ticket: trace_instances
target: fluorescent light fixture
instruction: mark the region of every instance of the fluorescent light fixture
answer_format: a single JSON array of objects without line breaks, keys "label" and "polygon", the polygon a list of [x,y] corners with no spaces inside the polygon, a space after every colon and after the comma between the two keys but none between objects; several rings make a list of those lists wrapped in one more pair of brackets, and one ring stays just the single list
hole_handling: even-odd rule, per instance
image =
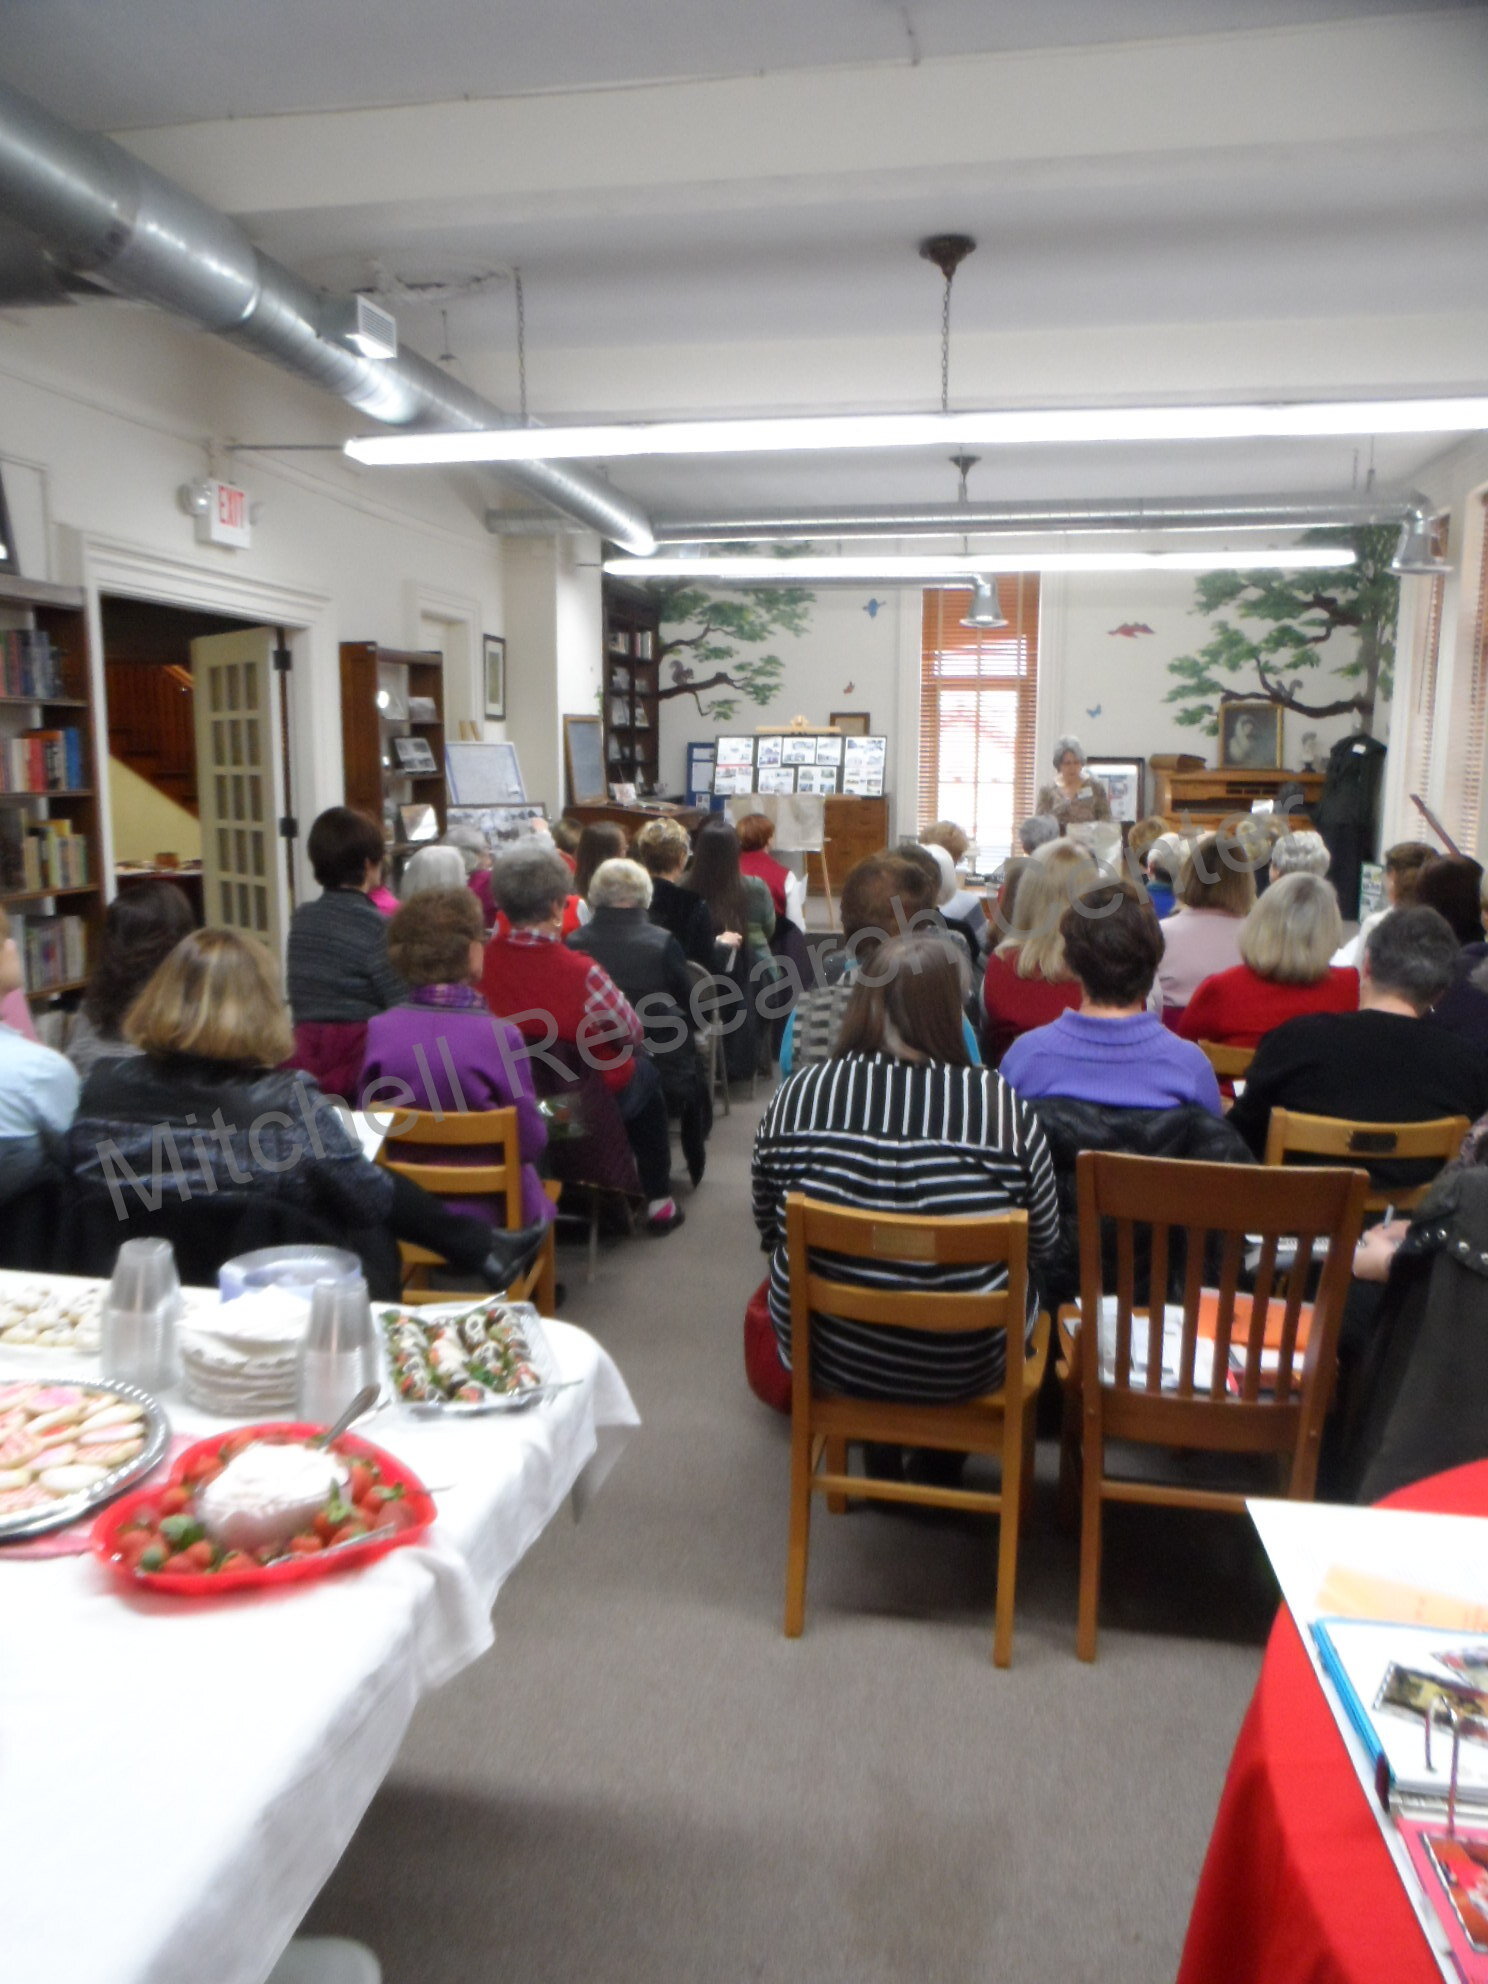
[{"label": "fluorescent light fixture", "polygon": [[1146,442],[1488,430],[1488,396],[1429,399],[1013,410],[930,414],[881,414],[675,421],[358,436],[345,443],[346,454],[371,465],[418,465],[509,461],[610,459],[646,455],[675,456],[929,448],[944,451],[971,446]]},{"label": "fluorescent light fixture", "polygon": [[1228,550],[1114,551],[1028,551],[1020,553],[978,553],[938,556],[849,554],[793,557],[762,555],[633,558],[620,555],[603,561],[604,573],[635,580],[666,578],[713,579],[726,583],[787,585],[838,580],[920,583],[951,582],[967,584],[997,572],[1093,572],[1338,569],[1355,564],[1355,552],[1346,546],[1309,545]]}]

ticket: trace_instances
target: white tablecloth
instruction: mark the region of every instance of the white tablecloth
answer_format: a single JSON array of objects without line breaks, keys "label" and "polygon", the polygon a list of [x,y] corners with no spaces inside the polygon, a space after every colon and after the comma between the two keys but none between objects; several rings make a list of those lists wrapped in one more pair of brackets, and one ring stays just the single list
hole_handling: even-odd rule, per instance
[{"label": "white tablecloth", "polygon": [[[385,1411],[358,1429],[408,1462],[436,1495],[440,1516],[427,1544],[395,1551],[374,1566],[276,1592],[198,1602],[127,1592],[88,1557],[0,1563],[0,1976],[32,1984],[261,1984],[341,1854],[395,1755],[419,1696],[477,1658],[492,1642],[489,1611],[505,1579],[570,1493],[593,1492],[638,1414],[608,1353],[576,1327],[547,1324],[567,1388],[529,1411],[444,1425]],[[93,1361],[0,1348],[0,1375],[91,1375]],[[173,1428],[195,1434],[222,1425],[167,1396]]]}]

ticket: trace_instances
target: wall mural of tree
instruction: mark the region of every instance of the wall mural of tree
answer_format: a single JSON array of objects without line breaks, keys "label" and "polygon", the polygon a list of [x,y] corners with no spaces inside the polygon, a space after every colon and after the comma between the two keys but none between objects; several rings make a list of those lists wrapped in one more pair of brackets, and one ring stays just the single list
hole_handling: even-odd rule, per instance
[{"label": "wall mural of tree", "polygon": [[[1357,712],[1366,730],[1372,730],[1376,704],[1391,696],[1400,582],[1388,569],[1399,534],[1394,526],[1356,528],[1344,534],[1358,561],[1353,566],[1315,573],[1222,571],[1203,575],[1197,580],[1195,610],[1214,620],[1210,639],[1195,653],[1177,657],[1168,666],[1176,681],[1164,701],[1178,706],[1176,723],[1218,735],[1218,706],[1232,699],[1262,697],[1313,720]],[[1302,541],[1339,542],[1336,532],[1314,532]],[[1353,644],[1344,646],[1334,638],[1350,635]]]},{"label": "wall mural of tree", "polygon": [[661,623],[659,700],[692,696],[703,718],[716,722],[734,721],[743,699],[766,708],[781,687],[785,664],[776,653],[746,653],[782,634],[800,636],[807,631],[814,594],[801,587],[783,587],[731,595],[716,595],[686,581],[652,583],[647,590],[660,605]]}]

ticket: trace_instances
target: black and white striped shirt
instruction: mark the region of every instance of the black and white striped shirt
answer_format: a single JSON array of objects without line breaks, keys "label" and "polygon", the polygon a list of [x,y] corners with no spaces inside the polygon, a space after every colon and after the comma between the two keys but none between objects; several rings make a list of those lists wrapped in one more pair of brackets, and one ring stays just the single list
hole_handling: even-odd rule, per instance
[{"label": "black and white striped shirt", "polygon": [[[785,1198],[793,1190],[847,1209],[926,1217],[971,1216],[1020,1209],[1028,1211],[1030,1265],[1055,1251],[1060,1229],[1052,1163],[1038,1119],[993,1070],[853,1054],[802,1069],[784,1082],[761,1121],[753,1153],[755,1219],[770,1251],[770,1311],[783,1358],[790,1359],[790,1308],[785,1236]],[[813,1332],[813,1374],[823,1390],[909,1402],[942,1402],[971,1397],[1000,1385],[1005,1355],[1001,1331],[939,1335],[819,1318]],[[1001,1287],[1004,1269],[932,1264],[851,1262],[823,1253],[821,1270],[861,1285],[966,1291]]]}]

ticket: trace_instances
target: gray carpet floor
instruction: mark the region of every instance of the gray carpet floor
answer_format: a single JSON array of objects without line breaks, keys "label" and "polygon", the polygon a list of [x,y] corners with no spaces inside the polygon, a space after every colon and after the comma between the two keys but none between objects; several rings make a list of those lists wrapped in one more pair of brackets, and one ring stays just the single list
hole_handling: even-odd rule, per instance
[{"label": "gray carpet floor", "polygon": [[1109,1512],[1100,1661],[1075,1661],[1076,1542],[1054,1525],[1055,1445],[1040,1447],[1037,1509],[1022,1552],[1013,1668],[990,1665],[996,1523],[859,1507],[837,1519],[816,1508],[805,1637],[780,1635],[787,1497],[787,1425],[748,1394],[741,1369],[741,1313],[763,1270],[748,1211],[749,1146],[761,1105],[739,1101],[715,1129],[708,1172],[675,1236],[613,1244],[586,1285],[581,1250],[560,1250],[566,1314],[605,1342],[628,1380],[645,1422],[581,1524],[560,1517],[511,1580],[497,1605],[495,1650],[422,1707],[390,1775],[305,1927],[360,1937],[380,1954],[388,1984],[537,1984],[537,1980],[813,1980],[813,1984],[1056,1979],[1146,1984],[1172,1977],[1229,1754],[1256,1675],[1277,1592],[1244,1519],[1121,1507]]}]

